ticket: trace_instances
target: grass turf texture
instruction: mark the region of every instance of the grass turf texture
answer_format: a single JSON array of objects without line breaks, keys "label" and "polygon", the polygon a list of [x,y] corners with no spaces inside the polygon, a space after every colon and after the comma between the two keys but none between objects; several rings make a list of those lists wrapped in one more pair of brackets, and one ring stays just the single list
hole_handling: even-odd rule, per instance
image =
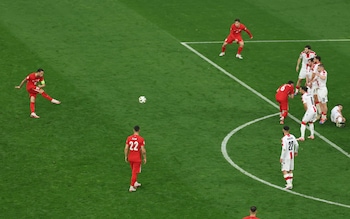
[{"label": "grass turf texture", "polygon": [[[1,126],[0,150],[2,171],[0,209],[2,218],[240,218],[246,215],[250,205],[258,205],[260,218],[332,218],[350,216],[350,209],[318,202],[283,192],[254,181],[231,167],[222,156],[220,149],[221,141],[232,129],[251,120],[274,113],[276,109],[235,82],[181,45],[181,41],[219,41],[224,39],[234,18],[239,16],[254,35],[254,40],[271,39],[315,39],[350,38],[350,33],[346,26],[350,15],[346,13],[349,3],[345,1],[318,1],[282,4],[275,0],[267,5],[262,1],[221,2],[201,1],[184,2],[142,1],[35,1],[6,1],[0,2],[1,55],[2,59]],[[243,52],[244,60],[235,60],[236,45],[229,45],[226,56],[218,58],[221,44],[191,45],[198,51],[273,101],[276,88],[290,79],[296,80],[298,74],[294,72],[297,56],[306,43],[285,43],[281,44],[247,43]],[[349,205],[349,159],[319,139],[302,143],[300,155],[296,160],[295,191],[305,194]],[[228,154],[244,169],[272,183],[283,186],[283,180],[279,168],[281,127],[276,116],[248,127],[235,135],[228,143]],[[350,116],[350,103],[347,97],[346,75],[350,46],[349,42],[309,42],[323,60],[329,73],[329,107],[339,102],[345,105],[344,114]],[[139,124],[147,145],[149,163],[145,165],[139,179],[144,187],[131,194],[127,192],[130,175],[129,167],[124,161],[123,149],[125,139],[135,124]],[[48,93],[63,102],[60,106],[52,105],[40,96],[37,101],[37,112],[41,119],[29,119],[29,103],[25,89],[18,91],[13,89],[29,72],[44,67]],[[329,122],[322,126],[316,124],[316,130],[349,153],[349,128],[338,129]],[[291,113],[300,119],[304,113],[298,97],[291,101]],[[299,136],[299,125],[288,118],[293,134]],[[139,104],[137,98],[141,95],[147,96],[147,104]]]}]

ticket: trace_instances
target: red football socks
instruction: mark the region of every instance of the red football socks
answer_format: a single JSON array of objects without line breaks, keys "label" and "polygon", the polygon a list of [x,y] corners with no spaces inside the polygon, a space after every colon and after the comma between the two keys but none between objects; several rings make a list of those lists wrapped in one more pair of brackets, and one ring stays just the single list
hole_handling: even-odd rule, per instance
[{"label": "red football socks", "polygon": [[54,98],[52,98],[46,93],[44,91],[41,95],[45,98],[49,100],[50,101]]},{"label": "red football socks", "polygon": [[30,102],[30,107],[31,113],[35,112],[35,102]]},{"label": "red football socks", "polygon": [[238,47],[238,49],[237,54],[241,54],[241,52],[243,49],[243,47]]}]

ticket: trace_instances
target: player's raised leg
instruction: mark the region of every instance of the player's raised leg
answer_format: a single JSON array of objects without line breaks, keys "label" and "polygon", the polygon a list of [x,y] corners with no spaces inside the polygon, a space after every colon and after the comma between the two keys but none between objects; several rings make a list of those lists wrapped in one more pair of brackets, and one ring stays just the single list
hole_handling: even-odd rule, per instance
[{"label": "player's raised leg", "polygon": [[39,93],[46,99],[55,104],[60,104],[61,102],[55,99],[54,99],[50,96],[42,89],[40,89]]}]

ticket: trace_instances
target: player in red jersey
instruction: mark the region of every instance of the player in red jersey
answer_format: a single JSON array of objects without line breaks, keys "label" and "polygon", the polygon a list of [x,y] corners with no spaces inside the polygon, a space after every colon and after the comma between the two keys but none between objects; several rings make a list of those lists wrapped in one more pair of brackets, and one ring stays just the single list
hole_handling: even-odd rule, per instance
[{"label": "player in red jersey", "polygon": [[277,102],[279,102],[280,110],[280,124],[284,124],[284,119],[287,117],[288,113],[288,97],[293,98],[294,98],[294,85],[293,81],[288,81],[288,83],[286,84],[281,85],[276,91],[276,93],[275,97]]},{"label": "player in red jersey", "polygon": [[235,41],[238,45],[239,44],[238,50],[236,56],[236,58],[243,59],[242,55],[241,57],[241,53],[242,51],[244,46],[244,42],[241,35],[241,32],[244,31],[249,35],[250,39],[254,38],[253,37],[253,36],[246,26],[239,21],[241,20],[237,18],[231,26],[230,31],[230,33],[225,40],[222,46],[222,50],[219,56],[224,56],[225,54],[227,44],[230,44]]},{"label": "player in red jersey", "polygon": [[129,162],[132,171],[131,184],[130,182],[129,192],[133,192],[136,191],[137,187],[141,187],[141,184],[137,182],[137,177],[138,175],[141,171],[141,161],[142,161],[141,157],[143,157],[143,161],[145,165],[147,161],[146,158],[146,154],[145,143],[144,138],[139,135],[140,128],[139,126],[135,126],[133,130],[134,133],[126,139],[126,143],[124,151],[125,157],[125,162]]},{"label": "player in red jersey", "polygon": [[251,206],[250,209],[250,215],[243,218],[244,219],[258,219],[260,218],[256,217],[257,211],[257,207],[255,206]]},{"label": "player in red jersey", "polygon": [[35,118],[40,118],[35,112],[35,104],[36,96],[38,93],[40,94],[51,102],[55,104],[60,104],[61,102],[49,96],[42,88],[45,87],[45,83],[43,75],[44,75],[44,70],[40,68],[37,71],[30,74],[27,77],[23,79],[19,86],[15,86],[16,89],[20,89],[23,85],[26,81],[27,82],[26,87],[27,92],[29,93],[30,99],[30,108],[31,112],[30,117]]}]

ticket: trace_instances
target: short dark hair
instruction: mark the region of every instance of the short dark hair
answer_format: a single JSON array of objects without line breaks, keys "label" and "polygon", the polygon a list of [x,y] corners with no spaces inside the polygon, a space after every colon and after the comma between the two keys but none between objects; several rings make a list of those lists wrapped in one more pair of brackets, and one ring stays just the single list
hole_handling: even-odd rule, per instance
[{"label": "short dark hair", "polygon": [[309,45],[307,45],[303,48],[306,48],[311,49],[311,46]]},{"label": "short dark hair", "polygon": [[241,19],[237,18],[233,21],[237,22],[236,21],[240,22],[240,20]]},{"label": "short dark hair", "polygon": [[288,84],[294,84],[294,82],[290,80],[289,82],[288,80]]},{"label": "short dark hair", "polygon": [[314,60],[314,58],[311,58],[307,60],[313,62]]},{"label": "short dark hair", "polygon": [[289,129],[289,126],[285,126],[282,128],[286,131],[289,131],[290,127]]},{"label": "short dark hair", "polygon": [[321,61],[321,57],[317,55],[317,56],[314,57],[319,60],[320,61]]},{"label": "short dark hair", "polygon": [[336,104],[336,106],[344,106],[341,104]]},{"label": "short dark hair", "polygon": [[251,206],[250,209],[250,211],[254,213],[255,212],[257,211],[257,207],[255,206]]},{"label": "short dark hair", "polygon": [[301,86],[300,88],[306,92],[307,92],[308,88],[305,86]]},{"label": "short dark hair", "polygon": [[324,69],[324,65],[323,64],[319,64],[318,67],[323,67]]},{"label": "short dark hair", "polygon": [[45,71],[41,68],[40,68],[36,71],[38,72]]},{"label": "short dark hair", "polygon": [[141,128],[137,125],[135,126],[134,126],[133,130],[134,128],[134,131],[138,132],[140,129]]}]

